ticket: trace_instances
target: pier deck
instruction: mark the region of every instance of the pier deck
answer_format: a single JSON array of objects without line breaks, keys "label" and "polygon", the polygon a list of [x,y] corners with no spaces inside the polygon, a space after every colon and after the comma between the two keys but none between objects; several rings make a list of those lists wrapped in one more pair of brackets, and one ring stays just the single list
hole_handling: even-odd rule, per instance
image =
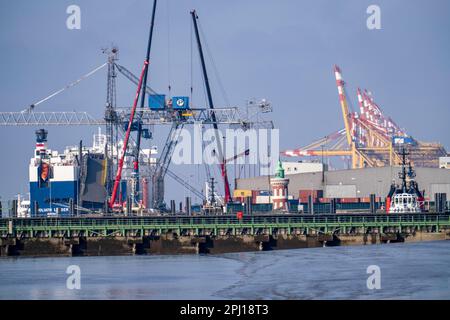
[{"label": "pier deck", "polygon": [[69,238],[75,236],[134,236],[157,235],[168,233],[174,233],[178,235],[198,236],[211,235],[271,235],[279,233],[284,234],[328,234],[401,232],[426,229],[432,232],[437,232],[442,229],[450,228],[450,214],[420,213],[422,214],[350,214],[328,215],[259,215],[245,216],[241,219],[229,215],[217,216],[190,216],[114,217],[30,218],[24,219],[16,218],[10,219],[6,218],[0,219],[0,237],[64,237]]},{"label": "pier deck", "polygon": [[253,215],[245,216],[241,219],[231,215],[213,216],[168,216],[136,217],[72,217],[12,219],[0,219],[0,256],[67,256],[82,255],[87,256],[149,254],[185,254],[238,252],[303,248],[343,245],[360,245],[399,242],[441,240],[450,239],[450,214],[422,213],[424,214],[398,214],[394,215],[376,214],[298,215],[291,214]]}]

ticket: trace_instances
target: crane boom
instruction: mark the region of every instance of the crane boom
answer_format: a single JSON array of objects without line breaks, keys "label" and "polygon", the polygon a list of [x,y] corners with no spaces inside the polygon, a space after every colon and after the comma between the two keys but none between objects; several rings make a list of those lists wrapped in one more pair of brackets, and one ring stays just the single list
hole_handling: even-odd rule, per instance
[{"label": "crane boom", "polygon": [[206,200],[206,198],[204,194],[200,191],[195,188],[191,185],[184,179],[180,177],[175,173],[169,169],[167,168],[166,172],[169,177],[170,177],[180,184],[188,190],[194,194],[199,198],[204,201]]},{"label": "crane boom", "polygon": [[352,140],[350,124],[349,117],[349,111],[347,101],[345,95],[344,82],[342,78],[342,74],[340,68],[336,65],[335,64],[334,69],[335,75],[338,91],[342,112],[344,122],[346,131],[347,142],[349,146],[352,146]]},{"label": "crane boom", "polygon": [[[230,189],[228,180],[225,160],[222,147],[222,142],[219,133],[215,114],[213,111],[212,115],[214,132],[215,132],[215,137],[217,148],[217,152],[218,158],[220,162],[220,166],[222,177],[224,182],[225,200],[224,198],[226,204],[230,201],[231,197]],[[214,109],[214,106],[205,63],[203,52],[198,29],[197,21],[198,17],[194,9],[191,13],[193,22],[201,63],[206,89],[209,107],[210,109]]]},{"label": "crane boom", "polygon": [[[150,47],[152,36],[152,24],[151,28],[148,43],[147,51],[140,76],[138,85],[131,112],[127,129],[124,140],[123,146],[122,155],[119,161],[117,172],[114,184],[113,190],[109,204],[109,207],[113,207],[116,197],[120,181],[123,168],[124,160],[126,153],[127,148],[133,122],[136,111],[138,101],[145,75],[147,71],[149,63]],[[152,17],[153,17],[155,9],[156,4],[156,0],[155,0],[153,10]]]},{"label": "crane boom", "polygon": [[146,69],[149,63],[146,59],[144,65],[142,69],[140,79],[132,108],[127,129],[124,140],[123,146],[122,155],[119,161],[117,172],[112,193],[109,205],[112,208],[115,202],[117,192],[120,181],[125,157],[131,130],[137,105],[142,84],[143,76]]},{"label": "crane boom", "polygon": [[[140,111],[138,118],[138,123],[136,144],[134,152],[133,173],[133,178],[134,188],[131,189],[134,191],[133,197],[133,201],[137,201],[139,192],[139,152],[141,143],[142,129],[142,123],[141,119],[144,111]],[[157,0],[154,0],[152,14],[148,43],[146,55],[148,61],[150,57],[151,47],[153,34],[155,15],[156,10]],[[146,90],[148,73],[148,68],[146,68],[144,74],[142,88],[141,96],[140,109],[143,110],[144,108]]]},{"label": "crane boom", "polygon": [[[136,76],[130,71],[125,67],[116,63],[114,63],[115,66],[119,72],[133,83],[138,86],[139,78]],[[146,89],[146,93],[149,94],[157,94],[157,92],[153,90],[150,86],[146,85],[148,86],[143,87]]]},{"label": "crane boom", "polygon": [[103,64],[97,67],[86,74],[85,74],[78,79],[53,93],[46,97],[32,104],[27,108],[25,110],[21,110],[24,112],[28,112],[32,111],[35,107],[44,102],[50,99],[64,91],[78,84],[83,80],[89,77],[107,65],[107,63],[103,63]]},{"label": "crane boom", "polygon": [[[169,125],[176,121],[182,121],[184,125],[202,124],[204,125],[213,123],[212,114],[215,115],[217,124],[237,126],[242,126],[242,119],[238,107],[227,107],[225,108],[216,108],[212,110],[208,108],[191,108],[192,115],[182,119],[178,113],[174,114],[172,110],[169,109],[157,111],[146,108],[142,109],[138,108],[135,110],[143,113],[141,120],[144,125]],[[97,118],[86,112],[71,111],[19,112],[0,112],[0,126],[71,126],[90,125],[97,126],[106,124],[105,117]],[[128,122],[131,109],[131,107],[118,107],[116,111],[115,123],[120,124]],[[266,127],[267,121],[250,121],[245,122],[253,127],[260,125]]]}]

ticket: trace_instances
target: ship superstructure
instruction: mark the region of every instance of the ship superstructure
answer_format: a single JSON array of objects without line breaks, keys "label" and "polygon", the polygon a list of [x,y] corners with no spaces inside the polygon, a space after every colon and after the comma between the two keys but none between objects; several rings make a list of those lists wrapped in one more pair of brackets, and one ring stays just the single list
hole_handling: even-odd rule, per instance
[{"label": "ship superstructure", "polygon": [[401,170],[399,173],[399,177],[401,181],[401,185],[392,184],[391,189],[386,200],[386,211],[389,213],[411,213],[422,212],[424,200],[423,194],[419,189],[417,182],[414,179],[416,176],[415,172],[412,167],[410,162],[407,164],[406,157],[408,154],[405,149],[402,149],[401,158],[402,156],[402,163]]},{"label": "ship superstructure", "polygon": [[[101,131],[94,135],[92,147],[86,147],[81,144],[78,146],[66,147],[63,153],[49,149],[47,145],[48,131],[39,128],[36,132],[36,145],[33,156],[30,161],[29,170],[30,192],[30,208],[31,216],[45,216],[81,214],[85,212],[100,211],[104,210],[107,193],[106,187],[107,179],[107,159],[105,155],[106,137]],[[126,203],[129,187],[125,179],[120,185],[118,192],[118,198],[122,208]],[[150,165],[155,162],[152,157],[157,151],[153,148],[142,150],[142,162]],[[113,153],[116,159],[118,153]],[[147,194],[142,198],[148,198]],[[142,206],[147,203],[142,202]]]},{"label": "ship superstructure", "polygon": [[77,199],[79,193],[78,186],[78,179],[80,171],[80,159],[74,154],[70,152],[62,154],[47,148],[47,136],[48,132],[44,129],[36,130],[36,146],[33,158],[31,158],[29,169],[30,192],[31,212],[31,216],[49,216],[59,214],[69,213],[69,207],[73,205]]}]

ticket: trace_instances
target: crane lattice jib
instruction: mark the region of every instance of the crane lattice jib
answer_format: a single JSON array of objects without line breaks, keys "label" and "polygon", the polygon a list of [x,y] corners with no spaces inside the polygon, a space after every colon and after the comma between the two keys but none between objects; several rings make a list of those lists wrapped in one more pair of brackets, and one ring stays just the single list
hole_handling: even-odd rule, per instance
[{"label": "crane lattice jib", "polygon": [[0,112],[0,126],[30,126],[53,125],[103,125],[106,123],[104,119],[97,119],[93,117],[86,112],[39,112],[28,111],[24,112]]},{"label": "crane lattice jib", "polygon": [[[147,108],[143,110],[137,108],[136,112],[142,112],[142,121],[143,125],[168,125],[175,121],[181,121],[185,124],[194,124],[198,123],[205,124],[209,124],[213,123],[212,114],[214,113],[216,118],[216,122],[220,124],[233,125],[240,126],[247,122],[241,118],[238,108],[233,107],[227,108],[217,108],[213,111],[209,109],[195,108],[190,110],[190,115],[184,116],[177,111],[169,109],[158,111],[151,110]],[[98,119],[86,112],[67,111],[55,112],[0,112],[0,126],[51,126],[84,125],[92,125],[97,126],[106,124],[105,119]],[[117,108],[117,117],[116,121],[120,124],[128,121],[130,113],[130,108]]]}]

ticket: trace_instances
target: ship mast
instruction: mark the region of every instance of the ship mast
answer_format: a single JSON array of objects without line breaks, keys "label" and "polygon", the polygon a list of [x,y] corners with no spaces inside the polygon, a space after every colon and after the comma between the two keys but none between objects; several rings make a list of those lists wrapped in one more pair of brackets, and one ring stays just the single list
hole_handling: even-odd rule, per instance
[{"label": "ship mast", "polygon": [[407,187],[407,181],[406,181],[408,174],[407,169],[407,165],[406,156],[410,154],[408,153],[407,153],[405,148],[402,148],[401,154],[400,154],[402,158],[402,169],[400,173],[399,174],[399,178],[400,178],[402,182],[401,189],[402,193],[406,193],[408,192]]}]

